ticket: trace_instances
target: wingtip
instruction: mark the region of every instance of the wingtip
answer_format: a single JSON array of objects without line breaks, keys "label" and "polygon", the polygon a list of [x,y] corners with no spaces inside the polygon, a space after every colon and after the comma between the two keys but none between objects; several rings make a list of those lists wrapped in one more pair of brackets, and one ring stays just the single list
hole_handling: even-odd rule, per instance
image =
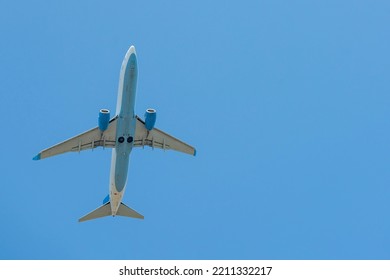
[{"label": "wingtip", "polygon": [[196,156],[197,152],[195,148],[194,150],[194,152],[193,156]]},{"label": "wingtip", "polygon": [[33,160],[40,160],[41,158],[41,153],[40,153],[34,157],[33,156]]}]

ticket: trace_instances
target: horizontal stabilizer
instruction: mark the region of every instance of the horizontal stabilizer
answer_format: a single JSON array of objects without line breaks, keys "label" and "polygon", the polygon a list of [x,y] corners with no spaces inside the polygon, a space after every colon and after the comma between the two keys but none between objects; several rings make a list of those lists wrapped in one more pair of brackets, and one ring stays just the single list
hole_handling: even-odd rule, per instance
[{"label": "horizontal stabilizer", "polygon": [[121,203],[117,212],[117,215],[120,216],[132,217],[133,218],[144,219],[144,216],[140,214],[123,203]]},{"label": "horizontal stabilizer", "polygon": [[[107,203],[101,206],[84,216],[79,219],[79,222],[83,222],[85,221],[103,217],[112,215],[111,205],[109,201]],[[116,214],[116,215],[121,216],[136,218],[140,219],[144,219],[144,216],[122,203],[121,204]]]},{"label": "horizontal stabilizer", "polygon": [[112,214],[110,202],[107,203],[101,206],[84,216],[79,219],[79,222],[81,222],[89,220],[103,217],[108,216]]}]

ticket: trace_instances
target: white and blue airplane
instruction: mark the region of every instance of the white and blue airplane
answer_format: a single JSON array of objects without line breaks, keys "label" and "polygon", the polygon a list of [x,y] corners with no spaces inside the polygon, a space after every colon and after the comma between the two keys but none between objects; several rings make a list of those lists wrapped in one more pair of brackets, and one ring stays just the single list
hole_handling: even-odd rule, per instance
[{"label": "white and blue airplane", "polygon": [[98,126],[58,144],[44,150],[34,157],[35,161],[67,152],[79,152],[88,149],[93,149],[100,146],[104,148],[112,148],[112,154],[109,189],[109,193],[103,201],[103,205],[91,212],[80,218],[79,222],[107,216],[122,216],[143,219],[142,215],[125,205],[122,201],[126,186],[129,161],[129,157],[133,147],[141,147],[148,146],[165,150],[173,150],[196,156],[196,152],[195,148],[185,143],[154,127],[156,120],[156,110],[147,108],[144,121],[135,114],[135,102],[138,70],[137,69],[137,60],[135,48],[132,45],[128,50],[122,63],[120,74],[116,114],[113,118],[110,119],[110,111],[106,109],[101,109],[99,113],[98,122]]}]

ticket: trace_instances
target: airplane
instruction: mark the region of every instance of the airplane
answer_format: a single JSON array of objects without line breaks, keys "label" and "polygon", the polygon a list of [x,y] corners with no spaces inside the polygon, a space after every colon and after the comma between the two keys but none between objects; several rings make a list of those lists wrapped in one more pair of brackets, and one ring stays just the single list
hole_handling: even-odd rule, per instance
[{"label": "airplane", "polygon": [[109,188],[109,194],[105,197],[101,206],[89,213],[79,219],[80,222],[107,216],[120,216],[144,219],[144,216],[127,206],[122,201],[126,186],[130,154],[133,148],[148,146],[153,148],[159,148],[165,150],[172,150],[196,156],[196,149],[182,141],[154,127],[156,120],[156,110],[150,108],[145,111],[145,120],[143,120],[135,114],[135,102],[138,70],[137,65],[137,59],[135,47],[131,46],[128,50],[123,60],[120,72],[119,85],[116,112],[115,117],[111,118],[109,109],[100,109],[98,119],[98,126],[76,136],[43,150],[34,157],[33,160],[39,160],[64,153],[69,152],[78,152],[89,149],[93,149],[97,147],[112,148],[112,153]]}]

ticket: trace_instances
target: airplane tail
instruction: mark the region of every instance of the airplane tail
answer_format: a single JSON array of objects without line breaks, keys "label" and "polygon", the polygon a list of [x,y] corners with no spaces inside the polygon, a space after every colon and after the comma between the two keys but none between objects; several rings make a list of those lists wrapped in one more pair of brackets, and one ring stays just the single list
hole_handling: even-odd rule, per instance
[{"label": "airplane tail", "polygon": [[[83,222],[85,221],[103,217],[112,215],[111,207],[110,202],[108,202],[89,213],[79,219],[79,222]],[[140,219],[144,219],[144,216],[127,206],[123,203],[121,203],[116,214],[116,215],[121,216],[136,218]]]}]

